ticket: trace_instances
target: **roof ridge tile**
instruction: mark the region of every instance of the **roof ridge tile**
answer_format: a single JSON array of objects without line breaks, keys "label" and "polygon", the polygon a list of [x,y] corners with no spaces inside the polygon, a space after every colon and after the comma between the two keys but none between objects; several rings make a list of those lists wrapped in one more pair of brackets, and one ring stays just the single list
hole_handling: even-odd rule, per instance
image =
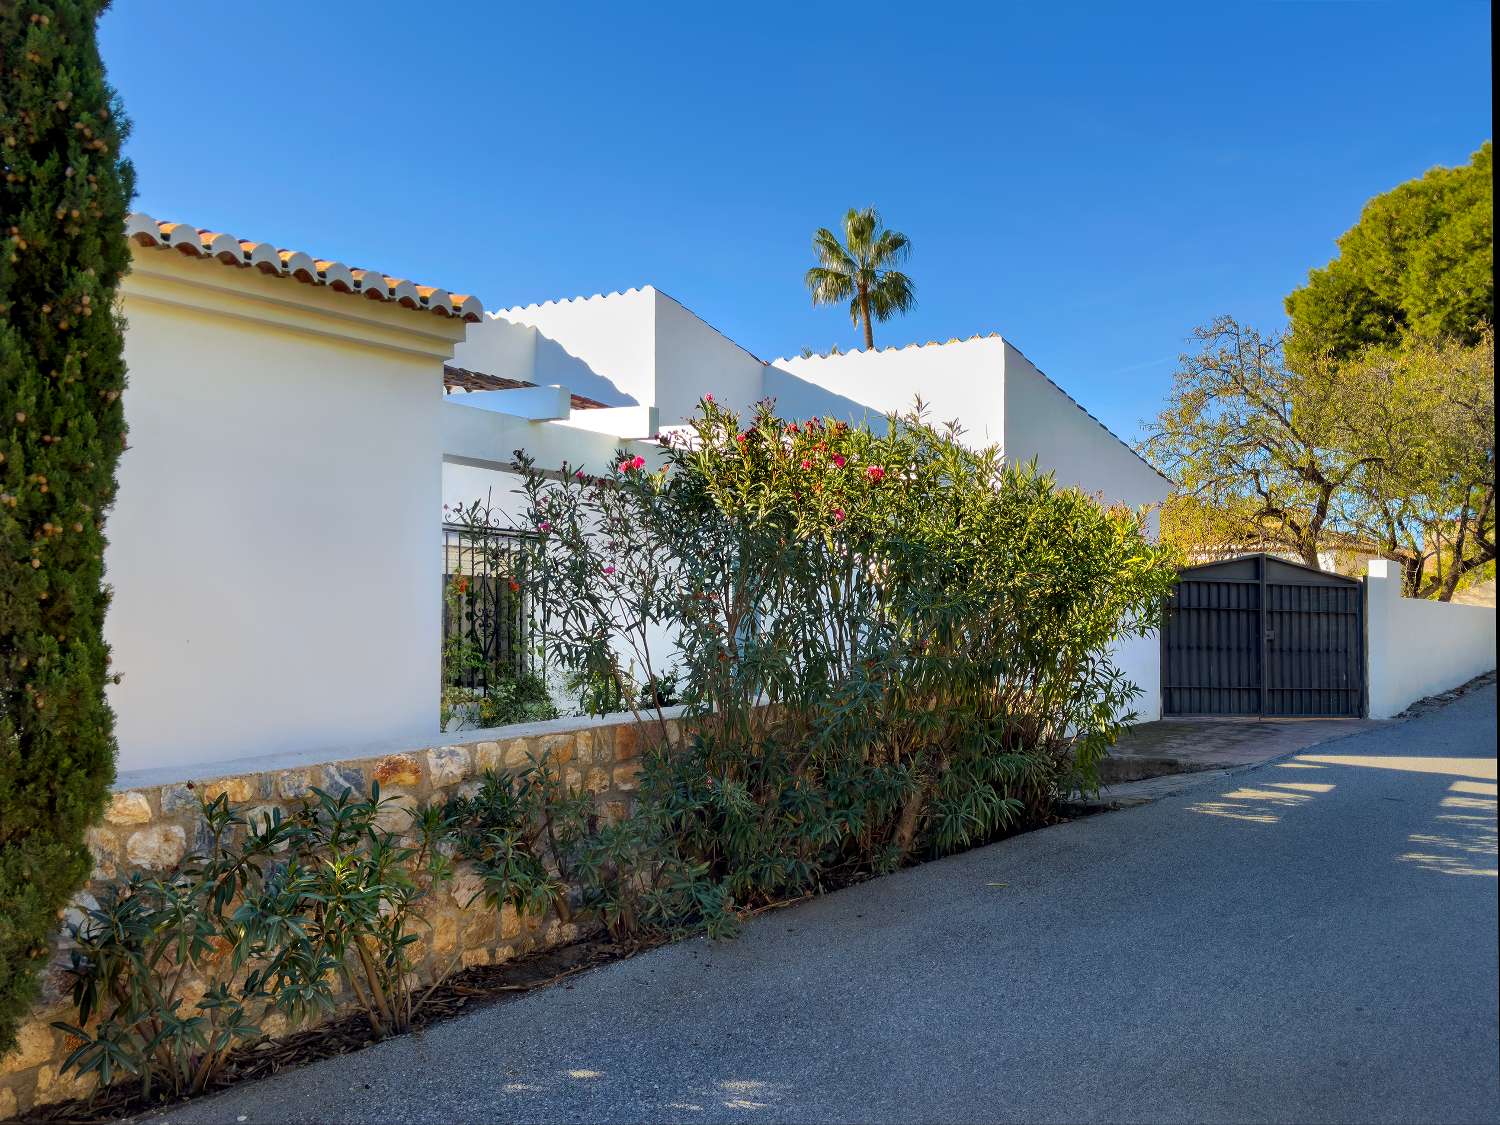
[{"label": "roof ridge tile", "polygon": [[128,215],[124,229],[128,239],[142,247],[174,249],[190,257],[211,259],[240,268],[252,268],[269,275],[291,278],[307,284],[325,286],[336,292],[356,293],[372,300],[388,301],[402,306],[475,323],[483,316],[482,304],[475,296],[454,293],[438,287],[419,286],[413,282],[376,271],[351,267],[334,259],[317,259],[306,253],[181,223],[159,220],[141,211]]}]

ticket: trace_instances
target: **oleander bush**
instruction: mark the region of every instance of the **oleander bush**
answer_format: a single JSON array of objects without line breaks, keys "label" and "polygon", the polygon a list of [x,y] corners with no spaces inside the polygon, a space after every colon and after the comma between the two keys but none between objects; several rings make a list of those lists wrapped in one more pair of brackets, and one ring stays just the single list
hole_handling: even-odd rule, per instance
[{"label": "oleander bush", "polygon": [[[389,808],[376,785],[367,797],[314,790],[298,814],[283,819],[279,810],[249,820],[222,795],[202,808],[207,846],[166,873],[134,872],[104,887],[95,905],[69,926],[77,1022],[57,1024],[79,1041],[62,1066],[97,1077],[104,1086],[128,1077],[141,1080],[144,1096],[202,1092],[217,1078],[234,1046],[262,1037],[268,1017],[279,1012],[289,1026],[334,1012],[339,989],[352,996],[377,1038],[408,1030],[418,999],[413,990],[411,950],[422,924],[421,903],[453,874],[443,848],[445,824],[425,809],[412,816]],[[393,818],[410,818],[412,844],[386,824]]]},{"label": "oleander bush", "polygon": [[[883,431],[836,422],[784,420],[766,402],[746,421],[706,399],[686,438],[668,444],[658,468],[625,452],[603,476],[572,469],[546,476],[518,450],[537,547],[531,566],[545,594],[545,641],[550,658],[591,681],[612,680],[626,709],[661,735],[646,753],[638,806],[622,829],[654,860],[636,865],[657,908],[634,923],[673,930],[695,924],[726,933],[742,911],[843,878],[961,849],[1043,819],[1059,795],[1098,787],[1097,767],[1139,693],[1110,662],[1113,643],[1151,630],[1175,576],[1174,558],[1145,537],[1142,513],[1107,507],[1029,466],[1007,465],[995,448],[972,449],[916,412],[889,418]],[[663,666],[671,648],[689,732],[680,745],[667,745],[660,697],[637,686]]]}]

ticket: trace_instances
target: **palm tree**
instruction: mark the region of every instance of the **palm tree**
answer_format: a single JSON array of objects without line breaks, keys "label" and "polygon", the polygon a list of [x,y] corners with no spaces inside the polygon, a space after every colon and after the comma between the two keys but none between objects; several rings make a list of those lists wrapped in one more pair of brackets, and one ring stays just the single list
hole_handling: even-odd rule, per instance
[{"label": "palm tree", "polygon": [[820,264],[808,269],[804,277],[814,305],[838,303],[848,299],[852,323],[863,326],[866,348],[874,350],[872,320],[884,321],[896,313],[905,313],[915,305],[915,286],[909,277],[891,267],[902,263],[910,253],[910,240],[902,233],[884,229],[878,212],[873,207],[849,210],[844,218],[844,241],[827,228],[820,228],[813,237],[813,248]]}]

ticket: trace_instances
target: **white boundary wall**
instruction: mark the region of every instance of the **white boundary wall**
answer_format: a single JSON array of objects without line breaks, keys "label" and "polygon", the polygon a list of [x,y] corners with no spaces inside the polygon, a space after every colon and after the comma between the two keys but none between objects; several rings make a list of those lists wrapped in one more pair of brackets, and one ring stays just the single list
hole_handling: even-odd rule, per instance
[{"label": "white boundary wall", "polygon": [[317,747],[343,748],[436,734],[441,637],[440,550],[442,365],[465,330],[462,322],[156,249],[139,250],[123,288],[129,385],[123,399],[130,440],[119,466],[119,499],[107,524],[106,579],[115,592],[104,625],[119,683],[110,687],[122,770],[194,767],[205,762]]},{"label": "white boundary wall", "polygon": [[1370,719],[1393,718],[1415,700],[1459,686],[1470,679],[1496,667],[1496,609],[1402,598],[1399,568],[1385,560],[1373,560],[1368,564],[1367,591],[1367,676]]}]

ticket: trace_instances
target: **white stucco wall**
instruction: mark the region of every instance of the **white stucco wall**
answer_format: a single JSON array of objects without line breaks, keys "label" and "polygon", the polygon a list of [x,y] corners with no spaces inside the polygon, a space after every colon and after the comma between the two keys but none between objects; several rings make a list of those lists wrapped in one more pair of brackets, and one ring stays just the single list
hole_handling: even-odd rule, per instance
[{"label": "white stucco wall", "polygon": [[1494,608],[1402,598],[1399,568],[1385,560],[1370,561],[1366,581],[1367,674],[1369,718],[1391,718],[1418,699],[1450,689],[1496,667],[1496,612]]},{"label": "white stucco wall", "polygon": [[573,392],[613,406],[652,404],[655,400],[657,291],[648,287],[623,292],[515,308],[489,314],[471,329],[465,342],[456,349],[454,363],[466,368],[544,385],[559,384]]},{"label": "white stucco wall", "polygon": [[696,414],[700,398],[710,392],[721,405],[743,412],[765,395],[762,362],[672,298],[655,290],[656,403],[662,425],[680,424]]},{"label": "white stucco wall", "polygon": [[1004,443],[1004,343],[999,337],[983,337],[943,344],[846,353],[835,356],[787,357],[775,360],[771,365],[795,379],[776,378],[774,391],[782,414],[794,417],[833,413],[829,396],[857,405],[844,420],[857,423],[869,415],[908,412],[919,394],[927,406],[929,420],[937,425],[956,418],[964,425],[966,441],[975,446]]},{"label": "white stucco wall", "polygon": [[464,327],[458,322],[159,250],[142,250],[125,287],[128,449],[120,462],[118,501],[109,519],[105,575],[115,594],[104,626],[122,682],[112,688],[122,770],[191,765],[290,750],[352,745],[435,733],[440,631],[435,513],[440,509],[441,363]]},{"label": "white stucco wall", "polygon": [[[1055,473],[1060,485],[1077,487],[1109,503],[1122,503],[1132,507],[1159,504],[1169,494],[1172,484],[1139,458],[1134,452],[1038,370],[1018,349],[1006,342],[1004,357],[1005,429],[1003,443],[1007,459],[1018,464],[1035,458],[1040,468]],[[1157,534],[1156,513],[1152,513],[1151,534]]]}]

